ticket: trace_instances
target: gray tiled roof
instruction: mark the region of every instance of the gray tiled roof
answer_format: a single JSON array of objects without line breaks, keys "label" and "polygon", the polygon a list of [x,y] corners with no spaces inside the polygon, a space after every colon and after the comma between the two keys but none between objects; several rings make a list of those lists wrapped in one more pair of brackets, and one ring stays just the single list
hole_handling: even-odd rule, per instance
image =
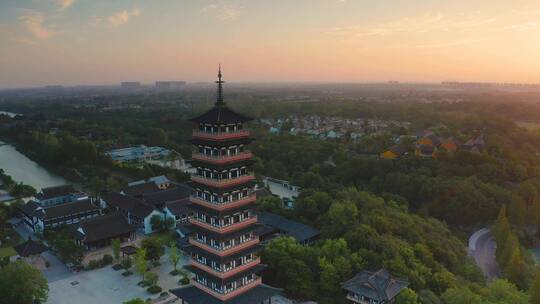
[{"label": "gray tiled roof", "polygon": [[312,227],[299,222],[287,219],[285,217],[267,212],[258,212],[258,222],[263,225],[272,227],[282,231],[295,238],[299,242],[303,242],[316,237],[321,233],[318,230]]},{"label": "gray tiled roof", "polygon": [[407,287],[409,283],[403,279],[393,277],[387,270],[382,269],[376,272],[364,271],[359,273],[354,277],[346,282],[342,283],[342,288],[353,293],[360,295],[379,301],[391,301],[403,288]]}]

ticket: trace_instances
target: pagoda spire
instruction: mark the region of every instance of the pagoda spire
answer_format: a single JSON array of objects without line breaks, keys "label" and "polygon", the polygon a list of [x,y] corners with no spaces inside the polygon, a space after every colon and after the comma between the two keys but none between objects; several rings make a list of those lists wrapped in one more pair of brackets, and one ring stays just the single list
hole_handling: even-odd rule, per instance
[{"label": "pagoda spire", "polygon": [[218,74],[218,81],[215,82],[218,84],[217,93],[217,97],[216,106],[224,106],[225,104],[223,97],[223,86],[222,86],[224,82],[222,79],[221,65],[219,65]]}]

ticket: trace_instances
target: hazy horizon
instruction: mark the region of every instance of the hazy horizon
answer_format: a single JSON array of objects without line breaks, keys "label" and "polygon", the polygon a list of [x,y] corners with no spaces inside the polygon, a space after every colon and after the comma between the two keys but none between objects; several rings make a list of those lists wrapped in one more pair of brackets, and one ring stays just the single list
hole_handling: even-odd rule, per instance
[{"label": "hazy horizon", "polygon": [[421,83],[436,83],[442,81],[532,83],[540,83],[540,39],[534,39],[540,32],[540,3],[532,0],[511,1],[428,1],[382,0],[375,3],[349,0],[305,0],[275,3],[233,0],[180,2],[171,0],[147,1],[28,0],[0,2],[0,39],[5,42],[0,47],[0,88],[22,88],[52,85],[114,85],[124,81],[154,82],[158,80],[183,80],[189,82],[208,82],[214,79],[218,62],[223,65],[226,81],[238,83],[306,82],[331,83],[361,83],[395,81]]}]

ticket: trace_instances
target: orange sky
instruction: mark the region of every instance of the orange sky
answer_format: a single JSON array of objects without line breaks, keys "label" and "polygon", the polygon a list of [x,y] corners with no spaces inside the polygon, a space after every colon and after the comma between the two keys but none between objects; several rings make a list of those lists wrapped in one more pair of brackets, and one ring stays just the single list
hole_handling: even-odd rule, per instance
[{"label": "orange sky", "polygon": [[149,83],[158,80],[208,81],[213,79],[216,65],[222,62],[228,81],[314,81],[355,82],[395,80],[436,82],[444,80],[540,83],[540,1],[524,0],[505,1],[421,0],[319,0],[233,1],[221,0],[181,1],[169,0],[141,1],[23,0],[21,1],[0,1],[0,87],[39,86],[53,84],[73,85],[82,84],[111,84],[126,80],[136,80]]}]

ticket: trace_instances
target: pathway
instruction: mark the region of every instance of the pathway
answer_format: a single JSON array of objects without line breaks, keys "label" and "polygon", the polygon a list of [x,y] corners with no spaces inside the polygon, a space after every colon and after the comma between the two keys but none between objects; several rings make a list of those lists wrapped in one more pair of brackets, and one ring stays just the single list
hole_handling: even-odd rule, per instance
[{"label": "pathway", "polygon": [[482,270],[488,282],[489,281],[500,277],[500,271],[495,258],[496,245],[495,238],[487,228],[484,228],[477,231],[470,237],[469,242],[469,255],[472,256],[478,266]]}]

